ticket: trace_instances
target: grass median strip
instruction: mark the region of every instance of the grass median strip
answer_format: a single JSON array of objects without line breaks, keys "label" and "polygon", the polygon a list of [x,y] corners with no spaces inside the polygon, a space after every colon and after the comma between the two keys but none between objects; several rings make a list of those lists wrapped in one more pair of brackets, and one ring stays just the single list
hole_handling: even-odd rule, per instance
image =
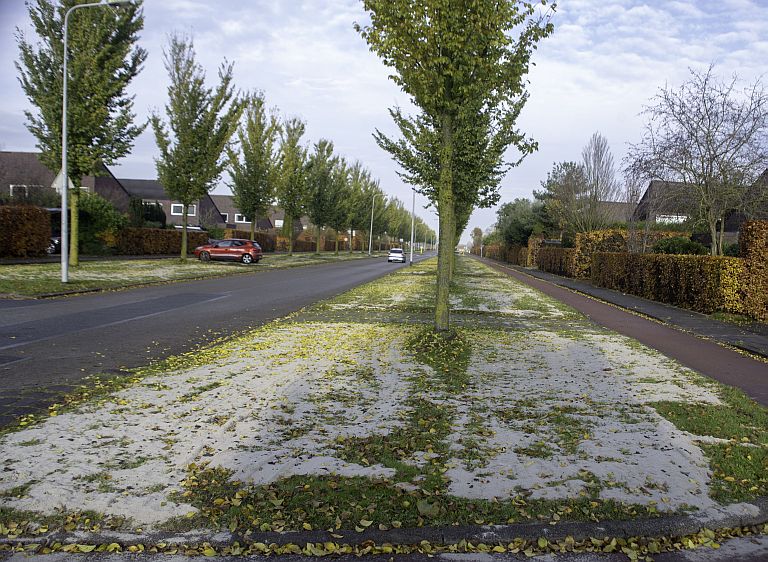
[{"label": "grass median strip", "polygon": [[275,269],[282,269],[340,261],[367,258],[366,253],[340,254],[324,253],[318,254],[307,253],[290,256],[286,254],[267,254],[259,264],[243,264],[235,262],[200,262],[193,258],[183,261],[176,259],[83,261],[79,266],[70,268],[68,284],[61,284],[60,264],[0,265],[0,295],[11,295],[32,297],[63,292],[116,289],[130,286],[226,276]]},{"label": "grass median strip", "polygon": [[457,260],[455,318],[469,319],[448,337],[434,335],[423,312],[434,281],[434,261],[420,263],[312,307],[292,317],[137,372],[121,386],[108,386],[0,438],[0,524],[30,534],[41,527],[100,528],[230,531],[247,538],[269,531],[394,529],[427,525],[490,524],[525,522],[597,521],[715,510],[724,502],[747,500],[765,493],[766,412],[747,399],[626,338],[601,329],[570,309],[470,259]]}]

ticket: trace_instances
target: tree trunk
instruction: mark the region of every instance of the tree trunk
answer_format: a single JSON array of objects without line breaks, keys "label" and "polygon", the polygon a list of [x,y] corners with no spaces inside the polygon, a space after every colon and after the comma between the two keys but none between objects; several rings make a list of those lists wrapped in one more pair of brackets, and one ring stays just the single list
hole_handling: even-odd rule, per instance
[{"label": "tree trunk", "polygon": [[718,240],[718,255],[723,255],[723,241],[725,221],[725,220],[724,216],[720,221],[720,230]]},{"label": "tree trunk", "polygon": [[250,238],[252,241],[255,240],[255,228],[257,220],[255,216],[251,218],[250,229]]},{"label": "tree trunk", "polygon": [[321,227],[317,225],[316,230],[316,254],[320,255],[321,249]]},{"label": "tree trunk", "polygon": [[353,250],[353,235],[352,237],[353,230],[351,229],[349,229],[349,243],[348,250],[349,254],[352,254]]},{"label": "tree trunk", "polygon": [[337,229],[335,232],[335,249],[334,253],[337,257],[339,254],[339,232]]},{"label": "tree trunk", "polygon": [[716,219],[709,221],[709,225],[711,240],[710,251],[710,255],[715,256],[717,255],[717,223]]},{"label": "tree trunk", "polygon": [[449,307],[450,285],[453,255],[453,242],[455,227],[455,216],[452,170],[453,145],[452,124],[452,118],[448,115],[443,115],[441,119],[442,133],[442,144],[440,158],[440,175],[438,187],[439,239],[435,317],[435,330],[439,332],[445,332],[450,329],[449,320]]},{"label": "tree trunk", "polygon": [[79,266],[79,199],[81,191],[78,187],[70,190],[70,232],[70,236],[69,240],[70,244],[68,262],[70,266]]},{"label": "tree trunk", "polygon": [[187,256],[187,232],[188,210],[188,205],[185,203],[183,206],[183,210],[182,219],[183,223],[181,243],[180,259],[186,262]]},{"label": "tree trunk", "polygon": [[287,233],[288,243],[288,255],[291,256],[293,255],[293,219],[286,214],[284,220],[284,227],[285,225],[284,233]]}]

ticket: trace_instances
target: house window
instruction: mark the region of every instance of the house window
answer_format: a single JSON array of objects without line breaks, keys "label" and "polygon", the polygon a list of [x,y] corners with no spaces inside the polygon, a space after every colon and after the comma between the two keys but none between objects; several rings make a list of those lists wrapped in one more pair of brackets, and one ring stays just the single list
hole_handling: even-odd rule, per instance
[{"label": "house window", "polygon": [[229,221],[229,214],[227,213],[221,213],[222,218],[223,222],[228,223]]},{"label": "house window", "polygon": [[[183,204],[177,204],[175,203],[171,205],[171,215],[178,216],[183,216]],[[196,216],[196,205],[190,205],[188,208],[188,216]]]},{"label": "house window", "polygon": [[275,219],[275,227],[278,228],[284,227],[283,226],[283,219]]},{"label": "house window", "polygon": [[656,221],[662,223],[669,223],[674,224],[679,223],[683,223],[689,218],[684,215],[673,215],[657,215]]},{"label": "house window", "polygon": [[235,214],[235,223],[243,223],[250,224],[251,221],[248,221],[244,215],[240,214]]}]

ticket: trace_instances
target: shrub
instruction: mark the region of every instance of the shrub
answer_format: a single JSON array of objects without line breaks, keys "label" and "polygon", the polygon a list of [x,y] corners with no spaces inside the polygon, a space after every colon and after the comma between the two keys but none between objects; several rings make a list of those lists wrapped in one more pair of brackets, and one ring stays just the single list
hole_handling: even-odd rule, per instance
[{"label": "shrub", "polygon": [[101,254],[110,253],[110,248],[114,248],[118,231],[127,224],[128,219],[115,208],[112,203],[97,194],[86,192],[81,192],[79,199],[78,213],[79,217],[79,227],[78,246],[82,252],[90,254]]},{"label": "shrub", "polygon": [[[628,230],[616,229],[607,229],[583,233],[576,233],[574,241],[574,246],[576,253],[574,260],[574,277],[589,278],[593,254],[597,252],[627,252],[629,235]],[[656,230],[648,233],[648,241],[649,245],[666,238],[679,236],[680,232],[670,231],[662,231]]]},{"label": "shrub", "polygon": [[[121,230],[117,237],[117,248],[119,253],[123,255],[167,255],[180,254],[182,230],[135,228],[128,227]],[[209,234],[203,231],[188,231],[188,248],[192,249],[208,242]]]},{"label": "shrub", "polygon": [[704,245],[700,243],[681,236],[675,236],[658,241],[653,247],[653,253],[660,254],[685,255],[705,255],[710,252]]},{"label": "shrub", "polygon": [[741,255],[744,259],[746,272],[746,287],[744,303],[745,312],[756,319],[763,321],[768,321],[768,221],[748,221],[740,228],[739,245]]},{"label": "shrub", "polygon": [[537,265],[540,270],[564,276],[574,277],[574,261],[577,251],[573,248],[565,248],[550,246],[542,246],[538,252]]},{"label": "shrub", "polygon": [[591,280],[594,285],[604,287],[705,313],[719,312],[744,313],[745,261],[738,258],[686,255],[610,253],[599,252],[594,254],[591,270]]},{"label": "shrub", "polygon": [[42,208],[24,205],[1,205],[0,210],[0,257],[32,257],[45,255],[50,242],[51,234],[51,220],[49,212]]},{"label": "shrub", "polygon": [[723,255],[731,257],[739,257],[739,247],[738,243],[732,243],[730,244],[725,244],[723,247]]}]

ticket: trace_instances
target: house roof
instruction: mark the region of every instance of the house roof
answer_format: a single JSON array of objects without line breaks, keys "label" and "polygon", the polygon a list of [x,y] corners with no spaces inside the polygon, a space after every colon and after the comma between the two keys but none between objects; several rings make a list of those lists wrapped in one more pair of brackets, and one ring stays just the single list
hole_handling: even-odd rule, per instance
[{"label": "house roof", "polygon": [[[228,215],[230,224],[234,222],[234,215],[241,213],[240,209],[235,206],[234,200],[234,196],[230,195],[221,195],[211,194],[210,197],[221,214],[222,213]],[[256,228],[261,229],[272,229],[273,223],[268,216],[261,216],[257,218]]]},{"label": "house roof", "polygon": [[118,180],[123,186],[130,196],[143,199],[154,200],[169,200],[169,198],[159,181],[152,179],[128,179],[122,178]]},{"label": "house roof", "polygon": [[627,222],[634,210],[634,207],[632,203],[621,201],[601,201],[600,204],[603,208],[607,217],[610,222]]},{"label": "house roof", "polygon": [[659,180],[651,180],[632,215],[632,220],[646,220],[650,214],[689,215],[693,204],[692,197],[690,191],[685,189],[686,184],[682,182],[670,182]]},{"label": "house roof", "polygon": [[46,187],[51,187],[57,173],[52,171],[39,160],[39,153],[25,152],[18,152],[0,151],[0,187],[6,188],[10,185],[22,184],[25,185],[38,185]]}]

